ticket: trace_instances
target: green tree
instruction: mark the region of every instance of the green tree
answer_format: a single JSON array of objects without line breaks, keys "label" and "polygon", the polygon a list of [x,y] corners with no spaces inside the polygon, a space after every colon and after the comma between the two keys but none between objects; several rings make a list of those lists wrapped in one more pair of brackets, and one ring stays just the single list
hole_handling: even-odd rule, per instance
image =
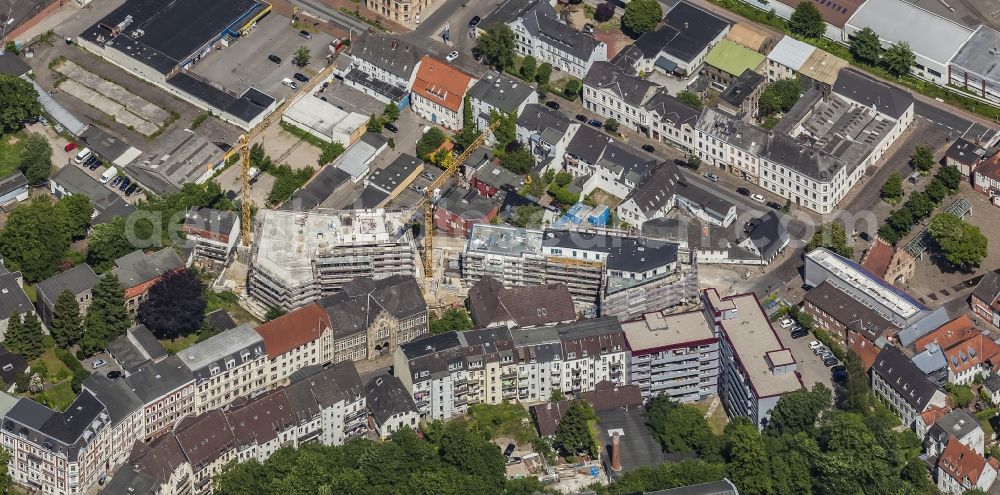
[{"label": "green tree", "polygon": [[914,191],[904,204],[903,207],[911,212],[914,222],[919,221],[930,215],[936,205],[926,192],[922,191]]},{"label": "green tree", "polygon": [[29,133],[24,139],[24,145],[21,151],[19,169],[25,176],[29,184],[37,186],[38,185],[46,184],[51,174],[52,168],[52,149],[47,139],[40,134],[33,133]]},{"label": "green tree", "polygon": [[125,227],[125,219],[121,217],[115,217],[112,222],[96,225],[92,228],[90,237],[88,241],[86,258],[89,265],[98,273],[102,273],[112,268],[115,260],[135,250],[127,237]]},{"label": "green tree", "polygon": [[795,9],[788,21],[788,29],[794,34],[808,38],[818,39],[822,37],[825,32],[826,28],[825,22],[820,12],[812,2],[801,2]]},{"label": "green tree", "polygon": [[604,128],[606,131],[614,133],[618,131],[619,127],[619,124],[617,120],[613,118],[608,118],[604,123]]},{"label": "green tree", "polygon": [[719,447],[717,439],[700,409],[689,405],[676,403],[667,396],[660,395],[653,398],[648,405],[646,413],[646,421],[653,435],[665,451],[686,453],[691,452],[697,453],[700,458],[711,461],[720,460],[718,451]]},{"label": "green tree", "polygon": [[16,131],[20,128],[23,122],[36,119],[41,113],[41,107],[38,101],[38,93],[30,82],[20,78],[0,73],[0,99],[3,103],[0,107],[0,135]]},{"label": "green tree", "polygon": [[536,72],[535,79],[539,84],[548,84],[553,69],[551,65],[547,62],[541,64],[538,68]]},{"label": "green tree", "polygon": [[640,34],[654,30],[663,17],[663,12],[660,3],[656,0],[632,0],[626,4],[625,12],[622,18],[622,27],[634,34]]},{"label": "green tree", "polygon": [[299,169],[292,169],[288,164],[283,164],[272,168],[270,172],[275,178],[272,188],[269,192],[267,198],[268,205],[278,205],[286,201],[313,176],[314,170],[311,166]]},{"label": "green tree", "polygon": [[767,85],[761,93],[759,100],[759,117],[764,118],[789,111],[799,99],[802,93],[800,84],[798,79],[782,79]]},{"label": "green tree", "polygon": [[822,225],[818,231],[813,235],[806,247],[807,252],[820,247],[825,247],[842,256],[849,258],[853,257],[853,248],[849,246],[846,234],[843,225],[836,223],[828,223]]},{"label": "green tree", "polygon": [[109,272],[102,275],[97,284],[92,291],[92,300],[88,307],[84,321],[84,332],[80,347],[82,352],[87,355],[91,355],[105,348],[108,342],[124,334],[131,324],[131,318],[125,307],[124,291],[115,274]]},{"label": "green tree", "polygon": [[959,191],[960,184],[962,183],[963,179],[961,172],[956,167],[945,166],[947,167],[941,167],[936,175],[936,179],[940,180],[942,184],[946,187],[949,193],[953,194]]},{"label": "green tree", "polygon": [[832,405],[832,391],[818,381],[811,390],[801,389],[781,397],[771,413],[770,420],[767,425],[767,431],[774,435],[793,434],[801,432],[811,433],[813,429],[823,412],[829,410]]},{"label": "green tree", "polygon": [[48,197],[41,196],[26,204],[19,205],[9,215],[0,237],[0,252],[9,270],[20,270],[25,279],[30,282],[37,282],[54,274],[70,246],[71,234],[65,210],[55,207]]},{"label": "green tree", "polygon": [[399,119],[400,113],[399,108],[395,102],[390,102],[386,104],[383,110],[382,115],[385,121],[390,122],[394,122]]},{"label": "green tree", "polygon": [[677,93],[676,98],[683,103],[694,108],[698,109],[702,108],[702,102],[700,97],[695,93],[687,90],[683,90]]},{"label": "green tree", "polygon": [[917,145],[910,157],[910,165],[916,170],[922,172],[929,172],[935,161],[933,151],[931,147],[926,145]]},{"label": "green tree", "polygon": [[474,118],[472,105],[469,96],[465,96],[463,104],[463,128],[454,136],[454,141],[458,148],[458,151],[465,150],[473,143],[480,133],[476,119]]},{"label": "green tree", "polygon": [[149,289],[147,299],[140,303],[137,314],[137,320],[146,326],[159,339],[170,339],[193,333],[201,327],[207,304],[204,295],[204,288],[195,272],[185,269],[181,269],[165,275]]},{"label": "green tree", "polygon": [[880,63],[883,50],[878,35],[870,27],[866,27],[853,35],[853,37],[850,41],[850,49],[853,56],[859,61],[866,64],[874,66]]},{"label": "green tree", "polygon": [[552,388],[548,402],[559,402],[565,400],[565,396],[561,390],[554,388]]},{"label": "green tree", "polygon": [[738,418],[726,426],[724,434],[724,455],[727,462],[727,472],[731,481],[738,487],[740,494],[753,495],[762,495],[770,493],[772,486],[770,475],[770,466],[763,439],[757,427],[746,418]]},{"label": "green tree", "polygon": [[445,141],[447,137],[443,131],[437,127],[431,127],[428,131],[423,134],[416,144],[416,152],[419,158],[427,158],[430,154],[438,149]]},{"label": "green tree", "polygon": [[295,52],[293,56],[293,64],[298,67],[302,68],[306,66],[310,63],[311,56],[311,52],[308,47],[303,45],[298,48]]},{"label": "green tree", "polygon": [[50,329],[52,336],[59,348],[68,348],[76,344],[81,338],[83,329],[79,303],[74,294],[68,289],[64,289],[58,297],[53,307]]},{"label": "green tree", "polygon": [[568,408],[559,422],[556,429],[553,443],[555,447],[566,455],[573,456],[580,453],[586,453],[592,455],[597,453],[595,442],[588,422],[597,418],[589,403],[583,400],[576,400]]},{"label": "green tree", "polygon": [[522,175],[528,173],[534,165],[534,158],[530,151],[524,147],[518,147],[515,151],[511,152],[505,153],[501,160],[503,167],[517,174]]},{"label": "green tree", "polygon": [[490,118],[491,125],[495,123],[499,120],[500,122],[494,130],[493,134],[495,142],[494,149],[496,154],[502,154],[508,145],[516,141],[516,135],[517,115],[512,113],[508,114],[492,110]]},{"label": "green tree", "polygon": [[899,173],[893,172],[887,179],[880,191],[880,195],[883,200],[892,205],[894,205],[901,201],[904,195],[902,178]]},{"label": "green tree", "polygon": [[571,78],[566,81],[563,92],[564,96],[570,101],[574,101],[581,91],[582,85],[581,81],[575,78]]},{"label": "green tree", "polygon": [[510,27],[502,23],[498,23],[489,28],[486,32],[477,37],[476,42],[476,51],[487,58],[485,59],[497,70],[501,72],[514,65],[515,47],[515,36]]},{"label": "green tree", "polygon": [[765,447],[771,464],[772,494],[777,495],[807,495],[812,493],[812,471],[815,460],[820,454],[820,449],[815,439],[804,431],[793,434],[788,434],[777,436],[764,436]]},{"label": "green tree", "polygon": [[907,42],[902,41],[893,44],[886,50],[883,56],[883,62],[889,72],[898,78],[909,73],[910,69],[916,62],[915,55]]},{"label": "green tree", "polygon": [[537,70],[537,61],[534,56],[528,55],[523,59],[520,71],[521,75],[525,81],[533,81]]},{"label": "green tree", "polygon": [[94,210],[89,198],[83,194],[73,194],[62,198],[56,203],[56,208],[62,210],[68,223],[67,225],[71,236],[76,239],[83,238],[86,234],[91,223],[92,215]]},{"label": "green tree", "polygon": [[439,314],[431,314],[429,321],[429,332],[433,334],[445,333],[453,330],[460,331],[467,330],[472,328],[472,322],[468,314],[464,309],[458,308],[450,308]]},{"label": "green tree", "polygon": [[815,466],[816,470],[814,485],[819,487],[819,494],[830,495],[849,493],[896,493],[891,489],[894,483],[887,460],[887,452],[859,414],[843,412],[831,412],[826,420],[819,437],[819,443],[825,450]]},{"label": "green tree", "polygon": [[12,481],[9,471],[10,453],[4,448],[0,448],[0,493],[8,493],[11,485]]},{"label": "green tree", "polygon": [[23,355],[29,360],[33,360],[42,354],[44,347],[42,341],[44,335],[39,321],[34,312],[28,312],[22,316],[19,312],[15,311],[9,318],[8,327],[4,335],[4,344],[11,352]]},{"label": "green tree", "polygon": [[988,253],[988,241],[977,226],[970,225],[951,213],[942,213],[933,218],[928,227],[928,231],[946,261],[952,265],[963,268],[978,266]]},{"label": "green tree", "polygon": [[380,133],[382,132],[384,124],[383,119],[379,116],[371,115],[367,124],[366,129],[367,132]]},{"label": "green tree", "polygon": [[847,358],[845,361],[845,367],[848,375],[843,388],[843,408],[849,411],[866,414],[871,410],[871,397],[868,376],[865,372],[864,367],[859,356],[851,350],[847,354]]},{"label": "green tree", "polygon": [[539,227],[542,223],[543,215],[543,211],[541,207],[533,205],[522,205],[515,208],[514,211],[509,220],[512,225],[523,228],[528,227]]},{"label": "green tree", "polygon": [[720,463],[710,463],[700,459],[689,459],[679,462],[667,462],[658,466],[640,467],[626,472],[613,483],[605,487],[595,487],[600,495],[631,495],[637,493],[647,493],[655,491],[707,483],[720,480],[726,477],[726,467]]}]

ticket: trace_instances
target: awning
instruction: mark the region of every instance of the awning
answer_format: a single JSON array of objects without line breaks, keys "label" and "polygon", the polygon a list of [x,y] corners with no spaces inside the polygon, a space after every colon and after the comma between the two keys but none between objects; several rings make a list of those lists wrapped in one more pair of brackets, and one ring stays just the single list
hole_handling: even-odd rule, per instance
[{"label": "awning", "polygon": [[661,56],[655,61],[654,65],[664,70],[669,73],[674,72],[677,68],[677,64],[672,61],[665,58]]}]

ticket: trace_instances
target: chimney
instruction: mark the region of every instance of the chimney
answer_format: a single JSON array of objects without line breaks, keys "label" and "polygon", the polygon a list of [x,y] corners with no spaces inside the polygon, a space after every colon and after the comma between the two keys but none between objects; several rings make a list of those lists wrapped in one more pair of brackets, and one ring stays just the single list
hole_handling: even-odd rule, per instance
[{"label": "chimney", "polygon": [[622,470],[621,459],[620,460],[621,455],[620,436],[619,432],[615,432],[612,437],[611,458],[611,469],[616,472],[620,472]]}]

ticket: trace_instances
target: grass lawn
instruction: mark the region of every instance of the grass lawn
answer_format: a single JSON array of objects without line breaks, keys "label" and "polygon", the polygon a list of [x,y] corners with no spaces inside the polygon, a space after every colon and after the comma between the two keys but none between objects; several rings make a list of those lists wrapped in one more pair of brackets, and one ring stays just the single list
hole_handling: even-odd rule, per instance
[{"label": "grass lawn", "polygon": [[589,198],[597,204],[606,206],[610,209],[614,209],[621,203],[621,199],[599,188],[597,188],[588,195]]},{"label": "grass lawn", "polygon": [[198,338],[198,333],[192,333],[192,334],[185,336],[167,340],[160,340],[160,343],[169,354],[174,354],[187,348],[194,344]]},{"label": "grass lawn", "polygon": [[[710,418],[708,418],[708,422],[714,433],[718,435],[722,435],[726,426],[728,423],[728,419],[721,403],[721,401]],[[707,413],[712,401],[711,399],[691,404],[703,412]]]},{"label": "grass lawn", "polygon": [[76,396],[72,389],[70,380],[66,380],[46,390],[42,393],[35,396],[35,400],[45,404],[51,408],[61,411],[65,411],[72,403]]},{"label": "grass lawn", "polygon": [[23,147],[23,132],[14,133],[0,136],[0,177],[5,177],[11,174],[18,168],[20,161],[21,151]]},{"label": "grass lawn", "polygon": [[51,382],[61,378],[72,376],[72,372],[56,355],[54,349],[48,347],[43,354],[36,359],[33,363],[43,362],[48,370],[48,377],[46,377],[46,382]]},{"label": "grass lawn", "polygon": [[239,324],[247,323],[252,324],[257,324],[261,322],[256,318],[238,303],[238,296],[231,292],[226,291],[220,292],[216,292],[210,289],[205,289],[205,297],[207,306],[206,313],[214,311],[218,309],[223,309]]},{"label": "grass lawn", "polygon": [[32,303],[36,303],[37,294],[35,285],[29,284],[25,284],[23,288],[24,292]]},{"label": "grass lawn", "polygon": [[492,439],[503,436],[514,438],[519,444],[524,445],[530,444],[537,436],[536,432],[527,411],[519,404],[504,403],[495,405],[485,404],[475,404],[469,408],[469,415],[478,429],[489,432]]}]

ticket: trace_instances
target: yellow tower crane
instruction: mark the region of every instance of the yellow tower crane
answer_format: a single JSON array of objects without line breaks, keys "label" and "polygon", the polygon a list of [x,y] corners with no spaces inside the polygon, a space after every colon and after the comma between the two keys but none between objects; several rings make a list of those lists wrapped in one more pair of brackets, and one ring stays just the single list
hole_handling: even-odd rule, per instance
[{"label": "yellow tower crane", "polygon": [[461,154],[456,157],[450,153],[445,156],[441,165],[444,169],[443,173],[436,178],[427,188],[421,201],[414,205],[414,210],[422,205],[424,209],[424,277],[428,279],[433,278],[433,234],[434,230],[433,215],[433,209],[431,198],[435,191],[444,186],[456,172],[460,164],[465,162],[472,154],[485,140],[488,135],[502,122],[499,118],[489,125],[488,129],[480,134]]},{"label": "yellow tower crane", "polygon": [[300,86],[296,92],[282,101],[276,110],[266,117],[261,123],[254,127],[246,134],[239,136],[237,145],[231,148],[223,157],[223,161],[227,160],[236,153],[240,153],[241,179],[241,242],[244,247],[248,247],[251,242],[251,227],[250,170],[249,148],[250,141],[265,130],[295,101],[311,92],[319,82],[324,80],[333,70],[335,66],[331,62],[315,76]]}]

